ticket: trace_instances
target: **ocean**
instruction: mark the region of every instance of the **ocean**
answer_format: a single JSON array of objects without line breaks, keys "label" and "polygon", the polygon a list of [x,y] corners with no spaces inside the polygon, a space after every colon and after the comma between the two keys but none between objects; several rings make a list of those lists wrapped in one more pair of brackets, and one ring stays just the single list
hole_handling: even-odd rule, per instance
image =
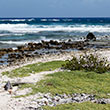
[{"label": "ocean", "polygon": [[101,40],[104,36],[110,36],[110,18],[0,18],[0,48],[6,48],[15,47],[19,45],[23,45],[30,42],[39,42],[42,40],[58,40],[62,41],[64,40],[71,39],[75,41],[82,40],[83,40],[86,35],[90,32],[92,32],[96,35],[97,39]]}]

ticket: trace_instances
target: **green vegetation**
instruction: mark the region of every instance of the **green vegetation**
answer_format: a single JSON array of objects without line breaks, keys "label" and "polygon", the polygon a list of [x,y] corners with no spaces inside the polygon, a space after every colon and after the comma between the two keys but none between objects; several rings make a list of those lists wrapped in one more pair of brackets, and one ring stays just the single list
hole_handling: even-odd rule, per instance
[{"label": "green vegetation", "polygon": [[33,91],[32,92],[31,94],[36,94],[38,92],[47,93],[49,92],[54,95],[57,93],[61,94],[66,93],[66,94],[79,93],[84,93],[95,94],[97,98],[98,97],[105,98],[109,97],[110,99],[110,95],[107,94],[110,93],[110,75],[109,73],[101,74],[97,74],[94,72],[75,71],[68,72],[66,71],[64,72],[58,72],[53,74],[47,75],[48,77],[44,80],[42,80],[35,85],[25,85],[21,87],[24,88],[31,87]]},{"label": "green vegetation", "polygon": [[[96,98],[110,98],[110,74],[105,71],[108,71],[109,70],[109,66],[106,60],[105,59],[99,60],[98,61],[98,57],[94,57],[91,53],[89,56],[83,57],[85,56],[80,56],[80,59],[78,59],[75,57],[70,61],[67,62],[69,63],[62,61],[54,61],[50,62],[33,64],[22,67],[14,70],[10,72],[6,72],[2,73],[7,75],[10,77],[21,77],[28,76],[30,72],[31,73],[37,73],[43,71],[55,70],[57,68],[62,67],[62,64],[66,69],[75,70],[73,71],[67,71],[59,72],[52,74],[47,75],[45,79],[40,81],[35,84],[26,84],[21,86],[20,89],[28,88],[30,87],[32,88],[32,92],[23,96],[16,96],[16,98],[23,97],[30,95],[35,94],[39,92],[44,93],[50,93],[53,95],[57,94],[56,93],[60,94],[64,94],[64,93],[68,94],[79,93],[85,93],[92,94],[96,95]],[[109,110],[110,106],[109,104],[104,105],[92,103],[90,102],[86,102],[82,103],[75,103],[71,104],[57,105],[56,107],[52,107],[44,106],[44,110]],[[82,64],[86,65],[83,69],[81,66],[81,64]],[[105,74],[96,74],[96,72],[100,73],[105,72]],[[95,64],[97,65],[91,66],[91,64]],[[85,58],[86,60],[87,61],[83,62]],[[94,67],[97,66],[97,68]],[[73,68],[74,66],[75,68],[75,69]],[[70,65],[71,63],[71,67]],[[87,69],[86,68],[87,65]]]},{"label": "green vegetation", "polygon": [[10,77],[22,77],[29,76],[31,72],[32,73],[35,74],[36,73],[44,71],[47,71],[54,70],[61,67],[63,63],[64,64],[66,62],[63,61],[50,61],[52,62],[40,63],[32,64],[25,66],[24,66],[20,68],[15,69],[15,70],[4,72],[1,74],[6,75]]},{"label": "green vegetation", "polygon": [[110,71],[110,65],[105,58],[100,58],[99,55],[95,54],[90,54],[84,53],[84,55],[81,55],[79,58],[75,56],[73,56],[72,60],[69,61],[68,59],[68,62],[64,65],[62,66],[66,69],[73,70],[80,70],[93,71],[99,73],[104,73]]},{"label": "green vegetation", "polygon": [[102,105],[104,104],[98,104],[89,102],[85,102],[83,103],[76,103],[70,104],[58,105],[54,107],[50,107],[46,106],[43,107],[44,110],[110,110],[110,104]]}]

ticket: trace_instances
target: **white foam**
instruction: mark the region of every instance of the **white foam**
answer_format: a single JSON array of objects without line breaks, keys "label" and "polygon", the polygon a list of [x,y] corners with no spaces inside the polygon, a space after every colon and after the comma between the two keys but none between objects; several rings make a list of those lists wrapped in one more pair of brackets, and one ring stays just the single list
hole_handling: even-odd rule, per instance
[{"label": "white foam", "polygon": [[47,19],[41,19],[41,21],[47,21]]},{"label": "white foam", "polygon": [[54,22],[60,21],[60,19],[52,19],[52,21],[56,21]]},{"label": "white foam", "polygon": [[33,18],[29,19],[26,20],[30,21],[33,21],[35,19]]},{"label": "white foam", "polygon": [[106,32],[106,33],[110,32],[110,25],[104,25],[106,26],[98,25],[36,25],[20,24],[0,24],[0,31],[8,31],[12,33],[22,34],[25,33],[23,34],[28,33],[36,33],[44,31],[60,31],[73,32],[71,31],[76,32],[100,32],[98,33]]},{"label": "white foam", "polygon": [[9,36],[11,34],[0,34],[0,36]]},{"label": "white foam", "polygon": [[27,19],[13,19],[8,21],[17,21],[17,22],[21,21],[25,21]]},{"label": "white foam", "polygon": [[21,33],[5,33],[1,34],[0,32],[0,36],[3,36],[1,37],[6,36],[23,36],[25,34]]},{"label": "white foam", "polygon": [[0,41],[0,43],[6,44],[10,44],[21,45],[27,44],[31,42],[36,43],[40,42],[42,40],[48,41],[52,40],[48,38],[47,40],[45,36],[40,36],[39,39],[33,40],[28,40],[16,41]]},{"label": "white foam", "polygon": [[9,44],[21,45],[28,44],[30,42],[36,42],[34,41],[0,41],[0,43]]},{"label": "white foam", "polygon": [[25,21],[27,19],[1,19],[0,21],[17,21],[17,22],[21,21]]}]

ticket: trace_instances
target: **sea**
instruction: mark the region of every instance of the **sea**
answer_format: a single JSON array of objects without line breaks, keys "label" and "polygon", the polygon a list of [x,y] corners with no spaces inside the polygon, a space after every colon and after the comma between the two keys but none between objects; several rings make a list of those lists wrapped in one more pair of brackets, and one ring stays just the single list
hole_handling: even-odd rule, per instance
[{"label": "sea", "polygon": [[110,40],[109,38],[110,36],[110,18],[0,18],[0,48],[14,48],[19,45],[23,45],[29,43],[29,42],[33,42],[38,43],[36,42],[41,42],[41,40],[49,41],[50,40],[67,41],[65,40],[71,39],[75,41],[83,40],[88,33],[90,32],[94,33],[99,40],[103,39],[104,36],[108,36],[108,40]]}]

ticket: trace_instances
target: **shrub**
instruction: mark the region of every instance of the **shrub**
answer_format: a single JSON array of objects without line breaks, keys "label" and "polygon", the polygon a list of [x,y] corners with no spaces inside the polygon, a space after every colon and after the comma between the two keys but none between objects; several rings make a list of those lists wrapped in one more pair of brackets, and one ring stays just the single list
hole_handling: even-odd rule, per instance
[{"label": "shrub", "polygon": [[100,55],[96,54],[92,54],[88,53],[90,54],[84,53],[84,55],[80,55],[79,57],[73,56],[72,60],[68,60],[66,64],[62,66],[66,69],[73,70],[83,70],[90,71],[94,71],[98,73],[104,73],[109,71],[110,69],[110,65],[106,59],[107,58],[102,58],[98,56]]}]

